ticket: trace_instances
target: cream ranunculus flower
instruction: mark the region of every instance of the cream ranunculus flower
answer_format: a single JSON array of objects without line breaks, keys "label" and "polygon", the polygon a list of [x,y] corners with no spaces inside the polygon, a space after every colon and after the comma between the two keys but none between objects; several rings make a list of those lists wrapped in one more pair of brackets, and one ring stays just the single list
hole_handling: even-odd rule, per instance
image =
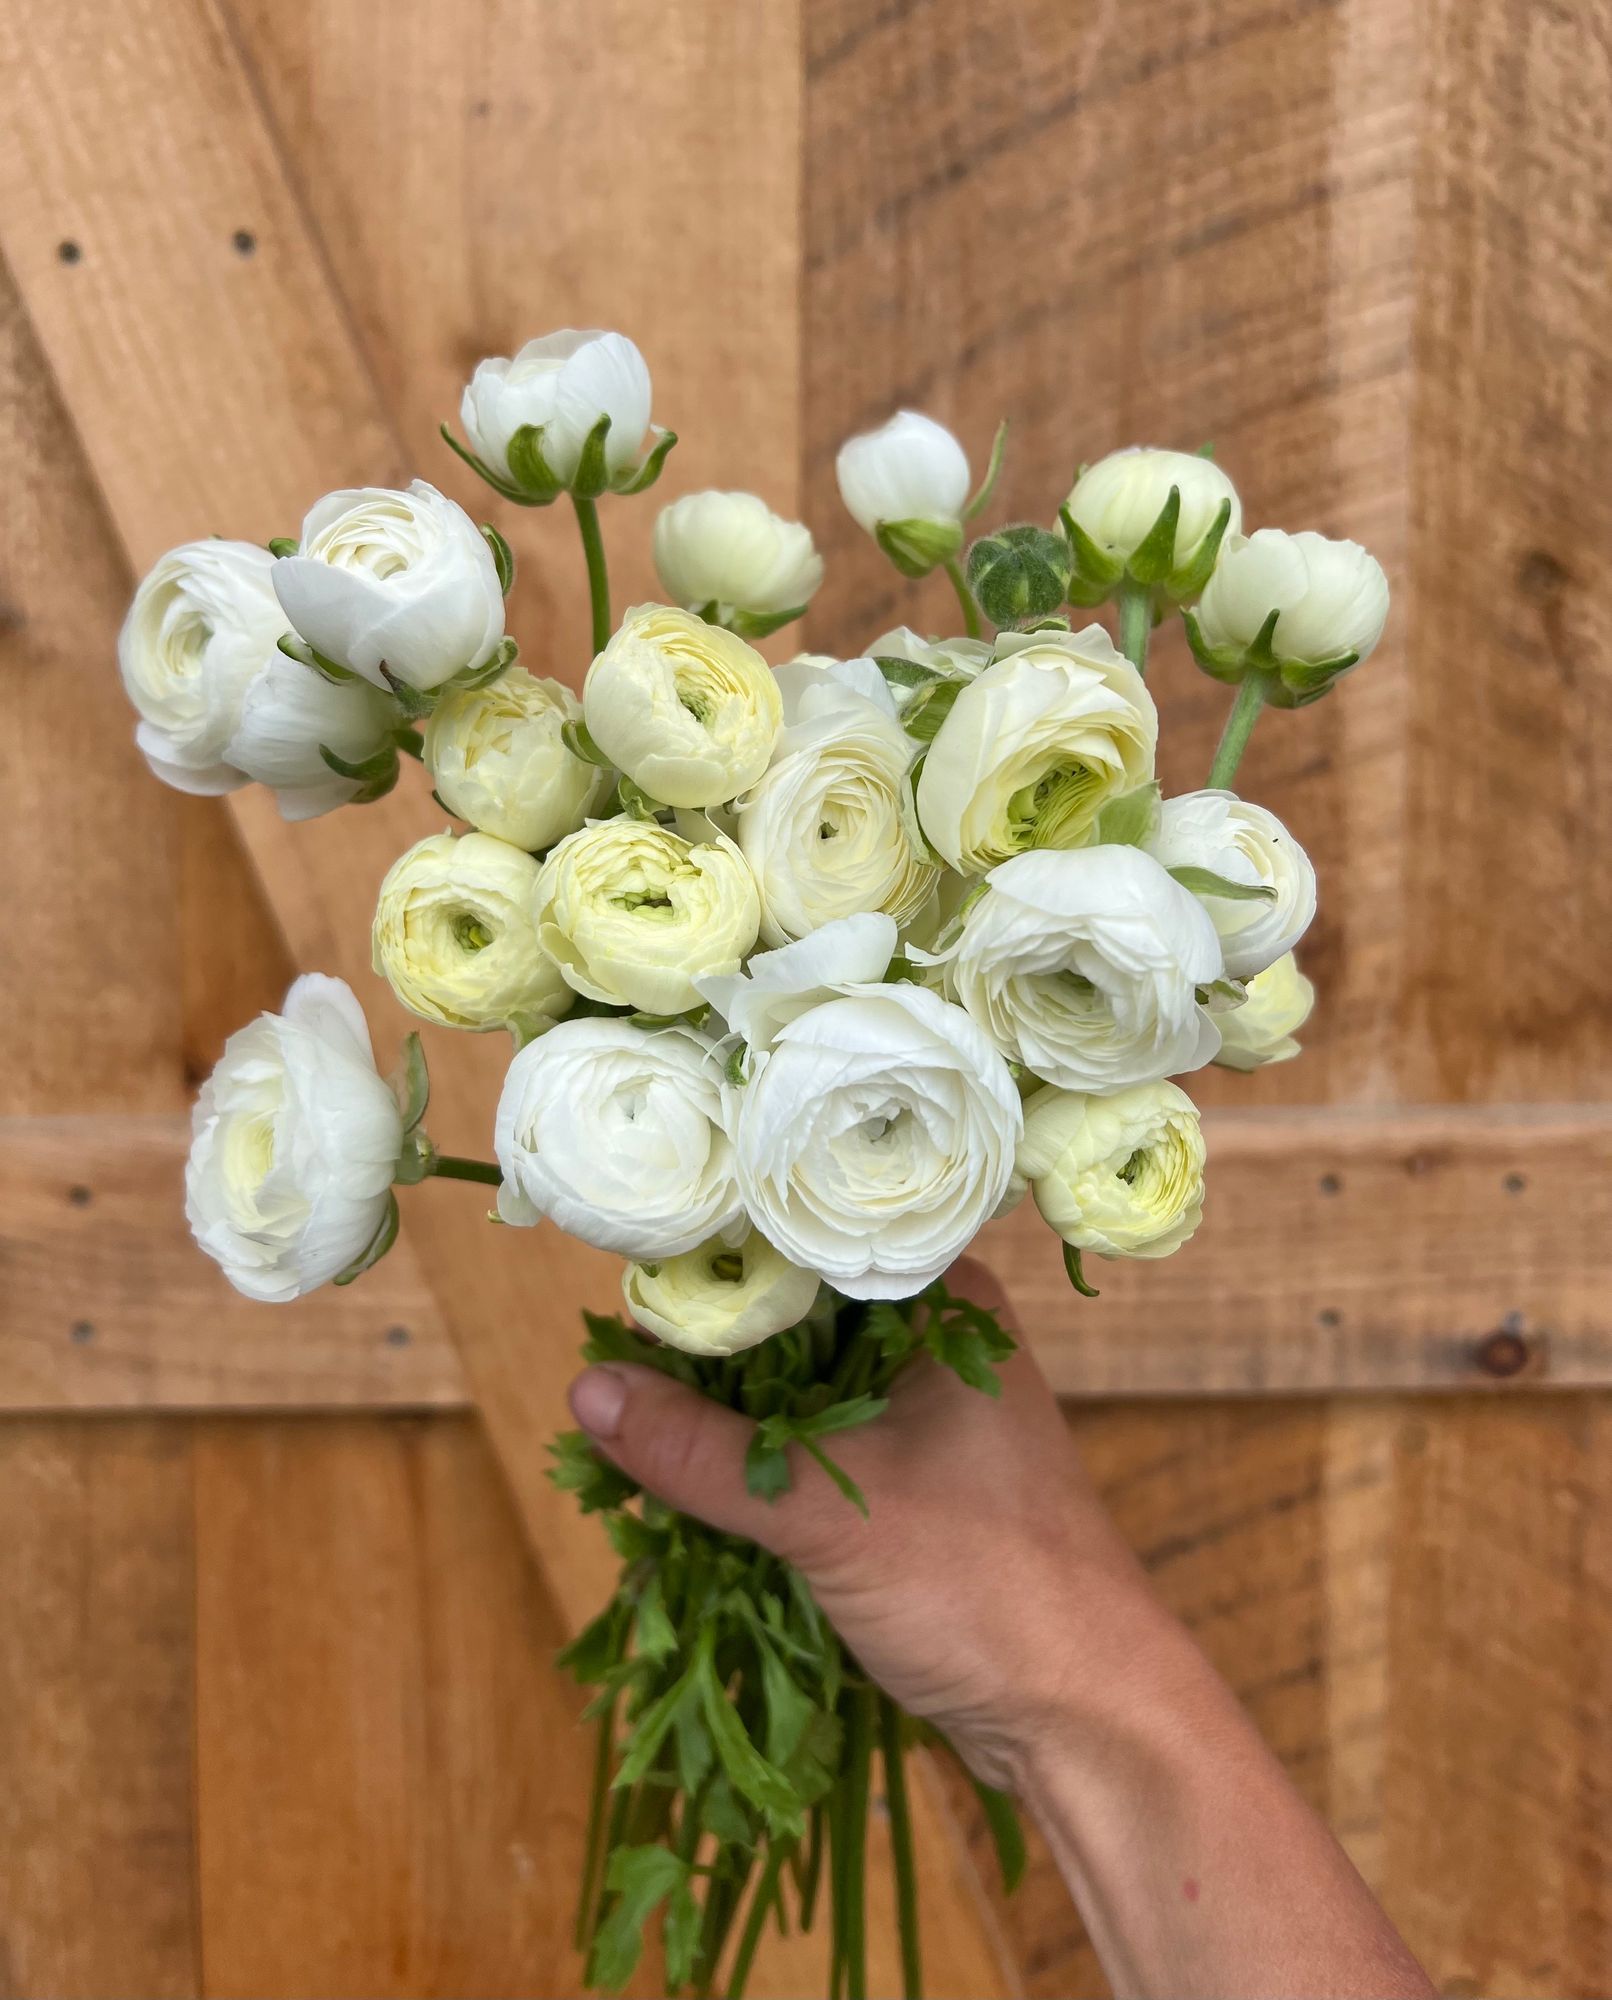
[{"label": "cream ranunculus flower", "polygon": [[700,1356],[724,1356],[742,1351],[799,1322],[811,1309],[820,1286],[817,1274],[791,1264],[753,1229],[734,1247],[718,1236],[681,1255],[646,1264],[630,1263],[623,1275],[623,1294],[629,1311],[640,1326],[671,1346]]},{"label": "cream ranunculus flower", "polygon": [[503,1176],[498,1211],[509,1224],[529,1225],[546,1216],[584,1242],[640,1260],[679,1256],[715,1235],[742,1235],[742,1212],[735,1182],[722,1058],[707,1039],[679,1025],[646,1030],[624,1020],[586,1019],[564,1023],[518,1053],[508,1071],[495,1118],[495,1149]]},{"label": "cream ranunculus flower", "polygon": [[908,1297],[948,1268],[1008,1191],[1021,1125],[1020,1098],[1005,1064],[968,1016],[935,994],[905,983],[855,988],[788,1021],[741,1091],[736,1136],[739,1187],[751,1219],[787,1259],[822,1276],[847,1296],[866,1299]]},{"label": "cream ranunculus flower", "polygon": [[744,972],[697,979],[699,994],[715,1008],[729,1027],[755,1051],[769,1050],[781,1029],[807,1010],[853,987],[881,983],[897,947],[898,935],[895,921],[883,913],[863,913],[831,921],[797,941],[752,956]]},{"label": "cream ranunculus flower", "polygon": [[[1317,896],[1315,871],[1306,854],[1274,814],[1227,791],[1202,791],[1164,800],[1156,830],[1145,844],[1148,852],[1200,896],[1220,935],[1227,977],[1243,981],[1266,969],[1298,942],[1314,918]],[[1217,894],[1193,870],[1263,893],[1241,898]]]},{"label": "cream ranunculus flower", "polygon": [[542,864],[533,900],[538,939],[573,989],[593,999],[661,1016],[677,1015],[700,1004],[696,981],[706,975],[735,972],[756,940],[761,914],[755,881],[739,849],[725,835],[696,845],[652,822],[624,817],[588,825],[559,843]]},{"label": "cream ranunculus flower", "polygon": [[528,426],[539,429],[542,458],[561,487],[569,486],[576,474],[585,443],[602,416],[612,419],[604,441],[605,468],[612,485],[631,474],[640,461],[651,412],[651,379],[642,355],[633,342],[618,332],[565,329],[529,340],[512,359],[497,356],[480,361],[462,395],[461,421],[474,452],[497,477],[522,484],[511,464],[509,446],[517,432]]},{"label": "cream ranunculus flower", "polygon": [[460,672],[486,667],[504,639],[504,602],[497,564],[480,530],[462,509],[424,481],[415,480],[408,490],[364,489],[333,492],[316,503],[303,522],[299,551],[273,564],[272,581],[286,620],[313,651],[383,688],[391,681],[431,692]]},{"label": "cream ranunculus flower", "polygon": [[829,922],[862,911],[884,911],[899,925],[909,924],[933,894],[940,874],[923,845],[908,775],[917,747],[896,718],[893,700],[871,660],[821,666],[794,662],[778,671],[786,722],[771,766],[738,805],[738,842],[761,890],[761,938],[776,947]]},{"label": "cream ranunculus flower", "polygon": [[1003,1054],[1043,1080],[1068,1090],[1110,1093],[1203,1066],[1219,1047],[1219,1033],[1197,993],[1223,975],[1220,941],[1203,906],[1150,856],[1133,847],[1100,846],[1077,851],[1024,854],[998,866],[966,911],[958,937],[929,961],[943,966],[946,989],[969,1013]]},{"label": "cream ranunculus flower", "polygon": [[1205,1148],[1197,1109],[1187,1094],[1168,1081],[1154,1081],[1103,1098],[1045,1087],[1026,1101],[1024,1133],[1016,1161],[1044,1218],[1071,1247],[1109,1257],[1157,1258],[1171,1254],[1192,1236],[1202,1217]]},{"label": "cream ranunculus flower", "polygon": [[581,826],[610,785],[610,773],[576,755],[563,738],[565,726],[582,720],[581,705],[570,691],[553,679],[538,679],[516,665],[485,687],[448,690],[435,707],[424,732],[423,760],[445,807],[477,828],[528,851],[544,850]]},{"label": "cream ranunculus flower", "polygon": [[541,1033],[571,1006],[574,994],[538,940],[531,908],[540,870],[533,857],[508,843],[477,831],[458,836],[444,832],[421,840],[397,859],[382,883],[372,930],[372,962],[405,1007],[428,1022],[476,1031],[506,1027],[524,1040]]},{"label": "cream ranunculus flower", "polygon": [[1307,531],[1293,534],[1262,528],[1249,537],[1229,537],[1196,611],[1201,639],[1212,649],[1252,646],[1273,611],[1278,613],[1270,648],[1276,658],[1316,666],[1342,659],[1363,660],[1381,639],[1389,607],[1389,588],[1381,565],[1361,545]]},{"label": "cream ranunculus flower", "polygon": [[1128,562],[1158,521],[1173,487],[1181,495],[1171,569],[1184,570],[1191,566],[1224,507],[1230,507],[1225,533],[1236,535],[1241,528],[1241,504],[1231,480],[1214,461],[1201,455],[1148,447],[1128,447],[1114,452],[1082,470],[1067,500],[1068,513],[1101,554],[1122,565]]},{"label": "cream ranunculus flower", "polygon": [[403,1143],[403,1118],[392,1090],[377,1073],[363,1013],[350,989],[341,980],[310,974],[294,982],[279,1014],[265,1014],[231,1036],[195,1107],[186,1182],[186,1214],[195,1239],[241,1293],[260,1301],[285,1302],[326,1283],[364,1256],[389,1220],[392,1182]]},{"label": "cream ranunculus flower", "polygon": [[215,540],[183,545],[164,554],[140,582],[118,637],[118,658],[125,689],[140,717],[135,740],[156,776],[181,791],[211,795],[226,793],[247,781],[226,756],[248,687],[273,655],[286,625],[270,580],[275,560],[265,549],[242,542]]},{"label": "cream ranunculus flower", "polygon": [[230,762],[251,778],[274,790],[282,817],[293,822],[318,816],[353,801],[365,787],[364,781],[336,773],[320,754],[322,746],[355,766],[386,752],[395,776],[397,732],[402,721],[395,703],[364,681],[334,681],[275,650],[248,686],[227,753]]},{"label": "cream ranunculus flower", "polygon": [[1223,1043],[1214,1060],[1217,1065],[1242,1071],[1289,1060],[1301,1053],[1296,1034],[1310,1016],[1315,998],[1314,984],[1300,971],[1291,951],[1247,982],[1247,997],[1241,1005],[1217,1016]]},{"label": "cream ranunculus flower", "polygon": [[822,582],[824,567],[808,527],[779,517],[755,494],[712,490],[686,495],[661,509],[652,532],[655,567],[668,597],[691,612],[708,611],[716,621],[759,636],[801,613]]},{"label": "cream ranunculus flower", "polygon": [[970,484],[969,462],[956,436],[934,420],[917,412],[901,411],[879,429],[848,439],[837,455],[836,474],[843,503],[862,528],[874,535],[905,574],[919,577],[960,550]]},{"label": "cream ranunculus flower", "polygon": [[919,817],[930,845],[961,873],[979,873],[1030,847],[1078,848],[1098,838],[1098,818],[1106,804],[1152,781],[1158,728],[1157,710],[1136,668],[1117,651],[1105,630],[1095,623],[1079,633],[1003,634],[996,643],[996,661],[961,689],[929,749],[916,790]]},{"label": "cream ranunculus flower", "polygon": [[634,607],[588,670],[583,697],[586,725],[599,750],[651,798],[676,808],[717,806],[747,789],[766,769],[782,719],[782,703],[771,667],[746,641],[683,610],[653,604]]}]

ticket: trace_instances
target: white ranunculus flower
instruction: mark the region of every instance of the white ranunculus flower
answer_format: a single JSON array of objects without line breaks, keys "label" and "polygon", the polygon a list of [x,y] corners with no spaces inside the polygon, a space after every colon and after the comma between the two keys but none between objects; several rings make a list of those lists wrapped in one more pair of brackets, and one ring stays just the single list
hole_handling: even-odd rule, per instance
[{"label": "white ranunculus flower", "polygon": [[546,849],[581,825],[611,784],[610,773],[576,755],[563,740],[563,728],[582,719],[581,705],[570,691],[554,679],[540,679],[515,665],[486,687],[447,690],[434,709],[424,729],[423,759],[444,806],[480,830],[529,851]]},{"label": "white ranunculus flower", "polygon": [[1237,534],[1241,525],[1241,504],[1231,480],[1213,460],[1200,455],[1149,447],[1128,447],[1114,452],[1082,470],[1068,498],[1069,513],[1101,551],[1118,561],[1128,560],[1151,531],[1167,502],[1172,486],[1180,491],[1173,568],[1189,563],[1211,528],[1223,504],[1231,503],[1227,534]]},{"label": "white ranunculus flower", "polygon": [[[866,655],[876,660],[902,660],[917,666],[926,667],[948,679],[971,680],[992,663],[993,645],[989,640],[963,637],[926,639],[908,627],[902,626],[883,633],[866,647]],[[908,691],[897,684],[891,690],[899,706]]]},{"label": "white ranunculus flower", "polygon": [[1192,1236],[1202,1217],[1205,1148],[1197,1109],[1187,1094],[1168,1081],[1154,1081],[1108,1096],[1091,1096],[1045,1087],[1026,1102],[1024,1132],[1017,1158],[1018,1173],[1029,1181],[1038,1210],[1060,1237],[1074,1248],[1110,1257],[1158,1258],[1171,1254]]},{"label": "white ranunculus flower", "polygon": [[588,1019],[566,1022],[516,1054],[507,1074],[495,1119],[495,1149],[503,1177],[497,1208],[505,1222],[529,1226],[545,1216],[586,1243],[639,1260],[681,1255],[715,1235],[742,1232],[722,1059],[707,1039],[679,1025],[646,1030],[624,1020]]},{"label": "white ranunculus flower", "polygon": [[407,491],[370,488],[333,492],[316,503],[303,522],[298,552],[273,564],[272,581],[286,620],[314,651],[383,688],[387,675],[420,691],[434,690],[457,673],[485,665],[504,638],[504,603],[497,565],[482,533],[464,510],[424,481],[415,480]]},{"label": "white ranunculus flower", "polygon": [[630,1263],[623,1275],[623,1294],[629,1311],[640,1326],[671,1346],[700,1356],[725,1356],[747,1349],[801,1321],[812,1308],[820,1285],[817,1274],[791,1264],[754,1229],[735,1247],[718,1236],[683,1254],[647,1264]]},{"label": "white ranunculus flower", "polygon": [[702,976],[735,972],[756,940],[761,913],[755,881],[737,846],[724,836],[694,844],[652,822],[623,817],[586,826],[557,844],[540,868],[533,903],[539,941],[573,988],[591,999],[668,1017],[699,1005],[697,982]]},{"label": "white ranunculus flower", "polygon": [[836,473],[841,496],[849,512],[865,530],[876,537],[906,574],[918,577],[958,552],[963,542],[963,518],[969,497],[970,469],[963,448],[952,433],[928,416],[903,410],[878,429],[849,439],[837,454]]},{"label": "white ranunculus flower", "polygon": [[605,466],[613,482],[638,463],[651,422],[651,380],[645,361],[633,342],[617,332],[566,329],[529,340],[512,359],[497,357],[481,360],[463,394],[460,418],[475,454],[501,478],[510,478],[509,443],[517,431],[529,425],[540,429],[543,459],[563,486],[573,479],[587,438],[603,415],[612,418],[604,443]]},{"label": "white ranunculus flower", "polygon": [[1211,648],[1251,646],[1273,611],[1279,612],[1271,646],[1276,657],[1315,665],[1354,654],[1363,660],[1379,642],[1388,616],[1389,588],[1381,566],[1362,545],[1308,531],[1292,534],[1269,528],[1227,539],[1196,611],[1200,632]]},{"label": "white ranunculus flower", "polygon": [[778,671],[786,724],[770,767],[738,805],[738,843],[754,873],[761,896],[761,937],[774,947],[805,935],[822,924],[863,911],[882,911],[904,926],[922,909],[935,890],[940,872],[927,854],[914,807],[909,772],[917,747],[896,719],[893,700],[873,662],[864,660],[825,665],[792,663]]},{"label": "white ranunculus flower", "polygon": [[445,832],[423,839],[397,859],[381,885],[372,931],[372,962],[405,1007],[428,1022],[476,1031],[505,1027],[525,1038],[541,1033],[572,1005],[573,993],[538,940],[531,908],[540,870],[529,853],[479,831],[456,836]]},{"label": "white ranunculus flower", "polygon": [[787,1022],[740,1095],[736,1140],[740,1191],[753,1222],[789,1261],[820,1274],[847,1296],[866,1299],[908,1297],[938,1276],[961,1253],[1007,1192],[1022,1123],[1018,1092],[1004,1062],[969,1017],[933,993],[904,983],[858,987]]},{"label": "white ranunculus flower", "polygon": [[920,821],[931,846],[959,871],[976,874],[1030,847],[1076,848],[1097,838],[1097,817],[1109,802],[1152,781],[1158,726],[1157,710],[1136,668],[1116,650],[1101,624],[1076,633],[1003,634],[997,642],[995,662],[962,688],[929,748],[916,793]]},{"label": "white ranunculus flower", "polygon": [[265,549],[239,541],[209,540],[180,546],[163,555],[140,582],[118,637],[118,661],[125,688],[140,717],[135,740],[157,777],[183,791],[214,796],[239,787],[247,778],[225,757],[248,687],[274,653],[286,625],[270,580],[275,560]]},{"label": "white ranunculus flower", "polygon": [[1147,850],[1168,870],[1204,870],[1227,881],[1275,894],[1244,899],[1218,895],[1188,877],[1186,885],[1199,895],[1220,936],[1227,976],[1242,981],[1267,968],[1299,941],[1315,916],[1317,892],[1315,872],[1306,854],[1274,814],[1227,791],[1202,791],[1164,800],[1155,832],[1146,843]]},{"label": "white ranunculus flower", "polygon": [[715,618],[726,625],[742,614],[762,623],[802,609],[822,583],[824,567],[807,526],[780,518],[756,494],[712,490],[689,494],[662,508],[653,527],[653,553],[656,569],[668,597],[693,613],[713,605]]},{"label": "white ranunculus flower", "polygon": [[1300,971],[1291,951],[1247,982],[1247,997],[1241,1005],[1217,1016],[1223,1043],[1214,1060],[1217,1065],[1245,1072],[1294,1058],[1301,1052],[1296,1035],[1311,1013],[1315,998],[1314,984]]},{"label": "white ranunculus flower", "polygon": [[231,1036],[194,1109],[192,1143],[186,1174],[186,1214],[197,1242],[243,1295],[269,1303],[291,1300],[333,1279],[370,1249],[388,1216],[391,1185],[403,1143],[403,1117],[391,1088],[377,1073],[363,1013],[350,989],[340,980],[310,973],[294,982],[279,1014],[264,1014]]},{"label": "white ranunculus flower", "polygon": [[767,766],[783,715],[774,673],[764,658],[740,637],[680,609],[650,604],[633,607],[587,673],[583,696],[587,729],[601,751],[652,799],[679,808],[709,807],[725,802],[751,786]]},{"label": "white ranunculus flower", "polygon": [[274,790],[282,817],[293,822],[315,817],[349,803],[362,788],[363,781],[337,774],[320,755],[322,745],[350,763],[359,763],[395,743],[400,717],[394,702],[364,681],[335,682],[275,650],[246,690],[237,725],[228,748],[228,760],[249,777]]},{"label": "white ranunculus flower", "polygon": [[1219,1032],[1196,993],[1223,975],[1220,941],[1203,906],[1150,856],[1133,847],[1099,846],[1081,850],[1020,855],[991,871],[984,891],[967,909],[958,937],[933,960],[943,966],[946,986],[1003,1054],[1043,1080],[1070,1090],[1108,1093],[1203,1066],[1219,1047]]},{"label": "white ranunculus flower", "polygon": [[798,940],[776,949],[753,954],[744,972],[699,978],[696,982],[700,994],[753,1051],[769,1050],[781,1029],[807,1010],[853,987],[880,983],[896,950],[899,935],[894,920],[883,913],[864,913],[833,920]]}]

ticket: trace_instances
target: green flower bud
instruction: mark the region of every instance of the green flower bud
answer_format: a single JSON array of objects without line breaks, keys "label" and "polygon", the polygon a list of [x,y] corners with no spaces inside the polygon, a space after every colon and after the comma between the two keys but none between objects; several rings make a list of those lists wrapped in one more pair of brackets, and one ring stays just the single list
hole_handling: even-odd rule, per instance
[{"label": "green flower bud", "polygon": [[989,619],[999,628],[1013,627],[1051,616],[1065,600],[1070,580],[1070,551],[1065,538],[1033,524],[1012,525],[974,543],[967,557],[968,585]]}]

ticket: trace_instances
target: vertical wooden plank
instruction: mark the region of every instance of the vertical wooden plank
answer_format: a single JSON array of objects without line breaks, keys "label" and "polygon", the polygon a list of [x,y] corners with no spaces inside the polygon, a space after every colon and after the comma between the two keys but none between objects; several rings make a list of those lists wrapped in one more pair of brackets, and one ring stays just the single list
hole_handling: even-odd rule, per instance
[{"label": "vertical wooden plank", "polygon": [[192,1488],[188,1438],[170,1424],[48,1420],[0,1427],[0,1772],[0,1991],[90,2000],[135,1992],[161,2000],[200,1992],[191,1790]]}]

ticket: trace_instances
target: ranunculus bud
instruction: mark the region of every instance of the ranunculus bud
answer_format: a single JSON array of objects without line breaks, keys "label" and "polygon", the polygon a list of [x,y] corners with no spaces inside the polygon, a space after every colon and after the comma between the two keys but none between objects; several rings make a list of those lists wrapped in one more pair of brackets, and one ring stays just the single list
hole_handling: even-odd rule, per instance
[{"label": "ranunculus bud", "polygon": [[574,989],[590,998],[660,1016],[678,1015],[701,1004],[695,982],[705,975],[735,972],[756,941],[761,916],[756,882],[737,847],[724,835],[709,843],[692,844],[655,823],[624,817],[583,827],[557,844],[542,866],[533,900],[539,940]]},{"label": "ranunculus bud", "polygon": [[1070,581],[1070,551],[1067,539],[1033,524],[1012,525],[974,543],[968,554],[966,570],[968,585],[989,620],[1001,629],[1053,615],[1065,601]]},{"label": "ranunculus bud", "polygon": [[1307,531],[1294,534],[1263,528],[1249,537],[1229,537],[1194,615],[1187,619],[1189,639],[1200,665],[1215,678],[1234,683],[1251,671],[1266,675],[1268,700],[1280,706],[1297,706],[1320,697],[1340,675],[1369,655],[1382,636],[1389,607],[1388,583],[1381,566],[1361,545]]},{"label": "ranunculus bud", "polygon": [[1132,447],[1112,453],[1081,471],[1062,512],[1074,559],[1071,601],[1085,605],[1101,603],[1125,580],[1157,591],[1163,597],[1178,601],[1197,596],[1210,576],[1223,536],[1241,529],[1241,505],[1230,479],[1210,457],[1157,448]]},{"label": "ranunculus bud", "polygon": [[[528,341],[512,359],[496,357],[480,361],[462,397],[461,418],[479,471],[518,500],[545,505],[566,489],[591,497],[604,490],[637,491],[652,483],[675,437],[650,425],[651,381],[645,361],[634,343],[617,332],[563,330]],[[650,431],[656,440],[647,458],[642,448]]]},{"label": "ranunculus bud", "polygon": [[546,849],[582,824],[611,784],[609,772],[579,757],[565,742],[564,730],[582,719],[581,703],[559,681],[536,678],[517,665],[486,687],[448,690],[434,710],[424,732],[423,759],[443,805],[479,830],[531,852]]},{"label": "ranunculus bud", "polygon": [[629,1265],[623,1275],[623,1294],[629,1311],[640,1326],[674,1348],[700,1356],[725,1356],[747,1349],[801,1321],[811,1309],[820,1285],[816,1274],[792,1264],[753,1229],[737,1247],[718,1236],[677,1257]]},{"label": "ranunculus bud", "polygon": [[822,581],[824,568],[808,527],[779,517],[756,495],[743,492],[705,491],[684,496],[660,510],[653,532],[653,554],[658,575],[669,598],[689,611],[698,613],[749,638],[761,638],[801,615]]},{"label": "ranunculus bud", "polygon": [[782,718],[782,704],[771,667],[741,638],[684,610],[651,604],[633,607],[588,671],[583,696],[586,725],[597,747],[651,799],[674,807],[701,808],[726,802],[753,784],[767,766]]},{"label": "ranunculus bud", "polygon": [[531,909],[539,865],[521,849],[479,831],[458,836],[446,832],[423,839],[397,859],[382,883],[372,930],[372,961],[405,1008],[432,1023],[476,1031],[506,1027],[522,1041],[541,1033],[572,1005],[573,993],[537,939]]},{"label": "ranunculus bud", "polygon": [[1072,1248],[1111,1257],[1159,1258],[1173,1253],[1195,1232],[1202,1215],[1205,1149],[1197,1110],[1189,1097],[1173,1083],[1155,1080],[1103,1098],[1044,1087],[1025,1103],[1025,1128],[1016,1163],[1045,1219]]},{"label": "ranunculus bud", "polygon": [[1228,978],[1243,981],[1266,969],[1298,942],[1315,916],[1317,896],[1315,871],[1303,849],[1274,813],[1223,790],[1208,790],[1163,800],[1157,826],[1145,842],[1146,850],[1200,899],[1219,932]]},{"label": "ranunculus bud", "polygon": [[313,652],[381,687],[429,693],[460,674],[488,669],[504,640],[504,601],[498,566],[483,534],[461,508],[424,481],[415,480],[408,490],[368,489],[335,491],[317,502],[303,522],[298,550],[274,563],[271,580],[287,622]]},{"label": "ranunculus bud", "polygon": [[1315,986],[1300,970],[1291,951],[1247,982],[1247,996],[1242,1004],[1216,1016],[1223,1042],[1214,1060],[1218,1066],[1245,1071],[1295,1058],[1301,1051],[1296,1036],[1314,1008]]},{"label": "ranunculus bud", "polygon": [[312,818],[351,802],[364,802],[384,794],[396,783],[399,715],[396,705],[365,681],[351,679],[335,682],[275,649],[247,689],[228,753],[230,761],[249,777],[274,790],[282,817],[294,821]]},{"label": "ranunculus bud", "polygon": [[963,541],[963,516],[968,503],[971,470],[959,441],[946,428],[919,412],[901,411],[878,430],[851,438],[841,447],[835,466],[843,502],[860,525],[876,539],[904,574],[917,578],[958,553]]}]

